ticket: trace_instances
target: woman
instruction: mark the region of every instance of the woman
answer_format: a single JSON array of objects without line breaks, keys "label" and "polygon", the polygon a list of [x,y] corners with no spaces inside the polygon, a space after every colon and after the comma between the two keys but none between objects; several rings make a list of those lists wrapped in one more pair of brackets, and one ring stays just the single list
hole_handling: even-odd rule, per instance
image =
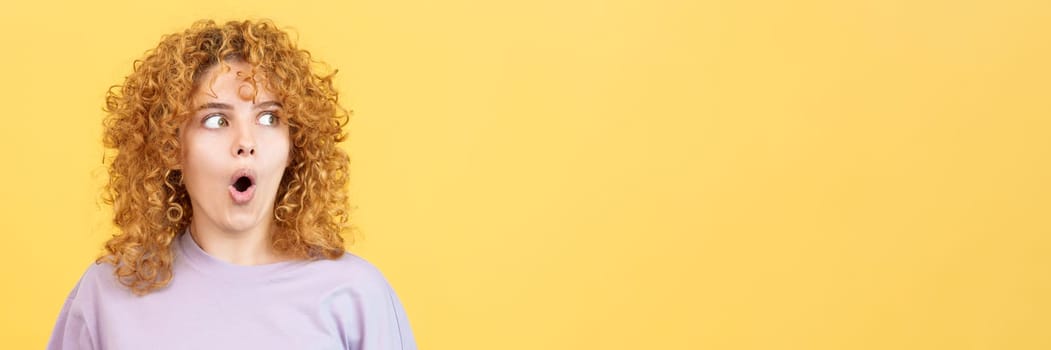
[{"label": "woman", "polygon": [[159,45],[135,64],[134,72],[107,94],[104,145],[116,151],[109,168],[106,202],[112,205],[119,232],[106,243],[104,254],[89,267],[66,300],[47,348],[53,349],[416,349],[414,338],[401,303],[381,273],[370,263],[344,250],[342,234],[348,227],[347,193],[348,156],[336,146],[346,138],[342,130],[349,115],[338,103],[331,76],[312,72],[309,52],[298,49],[286,34],[267,21],[217,23],[202,20],[185,31],[164,37]]}]

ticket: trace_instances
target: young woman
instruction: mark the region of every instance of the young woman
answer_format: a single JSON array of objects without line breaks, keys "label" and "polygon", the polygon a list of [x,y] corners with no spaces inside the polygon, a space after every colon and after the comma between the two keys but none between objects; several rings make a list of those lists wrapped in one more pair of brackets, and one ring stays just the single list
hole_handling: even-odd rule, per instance
[{"label": "young woman", "polygon": [[267,21],[217,23],[202,20],[183,32],[169,35],[134,65],[134,72],[107,94],[104,145],[116,151],[111,159],[105,197],[114,210],[114,222],[120,231],[106,243],[104,254],[90,266],[69,295],[54,328],[48,349],[416,349],[415,342],[402,304],[382,274],[370,263],[344,250],[342,234],[347,228],[348,156],[336,146],[344,139],[348,112],[338,104],[330,74],[320,75],[312,70],[309,52],[298,49],[286,34]]}]

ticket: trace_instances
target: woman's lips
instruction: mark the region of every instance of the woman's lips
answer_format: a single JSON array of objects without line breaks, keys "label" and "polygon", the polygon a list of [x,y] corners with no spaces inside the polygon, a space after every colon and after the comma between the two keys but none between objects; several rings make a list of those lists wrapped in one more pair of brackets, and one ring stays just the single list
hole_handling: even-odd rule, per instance
[{"label": "woman's lips", "polygon": [[242,205],[247,203],[251,201],[254,196],[255,184],[253,184],[244,191],[238,191],[233,185],[227,186],[231,197],[235,204]]},{"label": "woman's lips", "polygon": [[[235,204],[242,205],[247,203],[253,199],[256,186],[255,182],[255,172],[249,168],[243,168],[234,172],[234,173],[230,178],[230,184],[228,187],[228,191]],[[242,185],[243,191],[238,191],[238,184],[239,180],[246,180],[249,185],[246,189]]]}]

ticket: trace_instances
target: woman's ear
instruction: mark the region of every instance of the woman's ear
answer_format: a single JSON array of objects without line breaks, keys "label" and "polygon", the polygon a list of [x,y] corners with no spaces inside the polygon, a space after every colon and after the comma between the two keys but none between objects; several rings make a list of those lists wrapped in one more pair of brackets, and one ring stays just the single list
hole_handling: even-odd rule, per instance
[{"label": "woman's ear", "polygon": [[[175,152],[176,162],[171,166],[171,170],[182,170],[181,164],[183,161],[183,155],[181,145],[176,145],[178,146],[173,147]],[[178,141],[181,144],[183,128],[177,128],[175,133]]]},{"label": "woman's ear", "polygon": [[181,153],[176,154],[176,158],[174,163],[170,167],[171,170],[180,170],[180,172],[182,168],[183,158],[181,152],[182,151],[176,151]]},{"label": "woman's ear", "polygon": [[181,172],[183,160],[181,150],[178,150],[175,158],[176,158],[174,163],[170,167],[171,170],[180,170]]}]

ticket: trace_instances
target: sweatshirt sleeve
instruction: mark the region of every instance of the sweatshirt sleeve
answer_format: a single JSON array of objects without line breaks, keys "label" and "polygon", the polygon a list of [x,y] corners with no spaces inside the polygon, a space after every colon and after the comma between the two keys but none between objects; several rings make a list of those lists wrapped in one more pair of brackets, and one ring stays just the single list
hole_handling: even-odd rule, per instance
[{"label": "sweatshirt sleeve", "polygon": [[406,313],[399,299],[393,289],[389,284],[384,283],[387,289],[390,306],[386,311],[392,314],[389,318],[395,321],[387,324],[393,338],[397,338],[401,346],[400,350],[416,350],[417,348],[414,337],[407,318]]},{"label": "sweatshirt sleeve", "polygon": [[76,307],[78,293],[83,277],[73,289],[67,297],[55,324],[47,346],[47,350],[81,350],[94,349],[92,338],[82,313],[72,311],[77,308]]},{"label": "sweatshirt sleeve", "polygon": [[392,288],[378,270],[371,269],[369,278],[360,281],[350,294],[350,305],[346,305],[348,309],[343,310],[344,317],[350,321],[344,323],[345,348],[351,350],[416,350],[417,346],[404,309],[400,300]]}]

